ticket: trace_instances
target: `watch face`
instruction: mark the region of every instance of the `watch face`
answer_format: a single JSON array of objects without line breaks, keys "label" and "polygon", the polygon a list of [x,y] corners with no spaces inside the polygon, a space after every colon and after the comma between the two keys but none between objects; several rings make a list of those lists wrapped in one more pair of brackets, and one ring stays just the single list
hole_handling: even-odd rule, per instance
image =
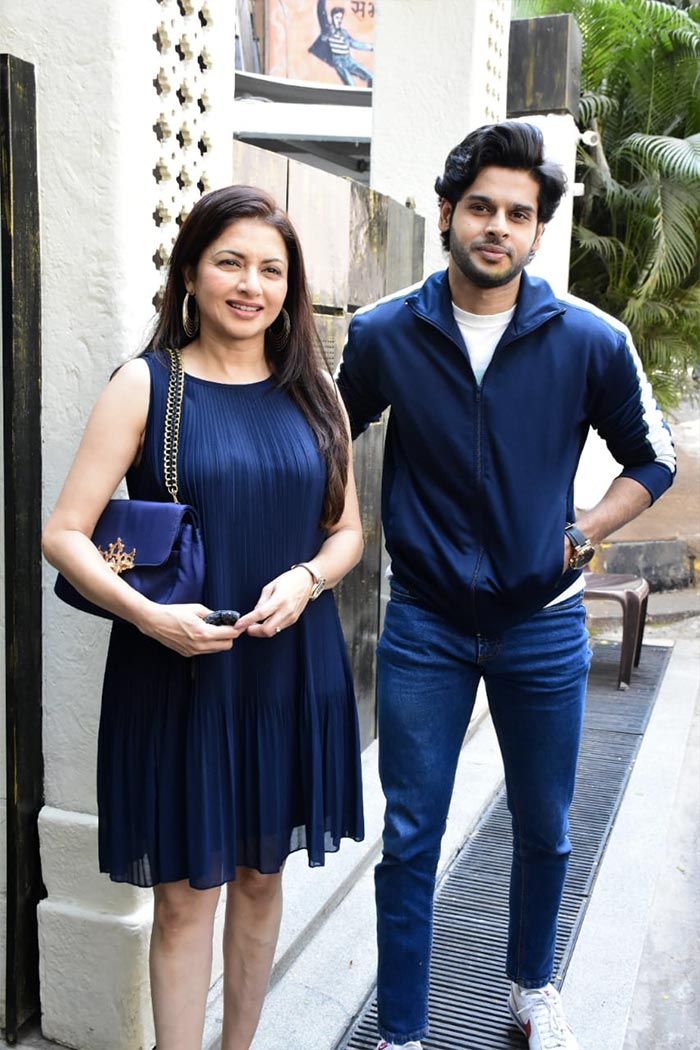
[{"label": "watch face", "polygon": [[312,591],[311,595],[310,600],[316,600],[320,596],[324,589],[326,582],[324,577],[319,577]]},{"label": "watch face", "polygon": [[575,569],[580,569],[591,561],[595,554],[595,549],[584,534],[571,522],[565,526],[564,532],[571,543],[573,550],[569,563],[570,568]]},{"label": "watch face", "polygon": [[594,556],[595,552],[594,548],[590,544],[581,548],[576,549],[570,561],[571,568],[577,569],[581,568],[590,562]]}]

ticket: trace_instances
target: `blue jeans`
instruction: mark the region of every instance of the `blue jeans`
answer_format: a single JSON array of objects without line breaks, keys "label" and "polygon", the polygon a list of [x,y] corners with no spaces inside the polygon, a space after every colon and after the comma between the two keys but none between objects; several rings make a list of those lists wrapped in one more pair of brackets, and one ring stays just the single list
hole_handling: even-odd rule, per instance
[{"label": "blue jeans", "polygon": [[364,67],[350,56],[335,56],[333,60],[333,65],[341,80],[346,84],[351,86],[355,86],[354,76],[364,80],[371,86],[372,80],[372,74]]},{"label": "blue jeans", "polygon": [[382,859],[375,871],[378,937],[378,1013],[381,1038],[398,1043],[421,1039],[428,1028],[428,994],[435,876],[460,750],[472,714],[478,683],[483,676],[504,765],[508,802],[513,828],[509,931],[506,969],[509,977],[526,988],[546,985],[552,974],[557,919],[570,850],[568,812],[572,800],[590,656],[581,595],[540,612],[495,639],[465,635],[440,616],[421,607],[410,593],[394,581],[378,652],[378,711],[379,769],[386,805]]}]

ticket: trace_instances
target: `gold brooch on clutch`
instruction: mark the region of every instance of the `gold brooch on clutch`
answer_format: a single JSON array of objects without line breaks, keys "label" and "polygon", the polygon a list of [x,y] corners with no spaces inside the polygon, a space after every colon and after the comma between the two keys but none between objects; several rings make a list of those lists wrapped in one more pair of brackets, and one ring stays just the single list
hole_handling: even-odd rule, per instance
[{"label": "gold brooch on clutch", "polygon": [[135,567],[134,558],[135,558],[136,548],[132,548],[131,552],[126,552],[121,537],[109,544],[106,551],[98,545],[97,549],[114,573],[120,574]]}]

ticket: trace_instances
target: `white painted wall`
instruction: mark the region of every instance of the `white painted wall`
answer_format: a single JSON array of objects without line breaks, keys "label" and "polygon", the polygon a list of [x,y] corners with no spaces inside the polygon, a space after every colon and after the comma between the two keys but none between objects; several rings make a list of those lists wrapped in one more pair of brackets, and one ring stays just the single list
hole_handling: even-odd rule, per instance
[{"label": "white painted wall", "polygon": [[403,202],[412,197],[419,213],[426,217],[425,274],[444,268],[446,263],[437,231],[438,209],[434,183],[449,151],[477,126],[506,119],[508,45],[511,9],[511,0],[384,0],[376,6],[375,31],[375,72],[373,86],[373,130],[370,179],[372,188]]},{"label": "white painted wall", "polygon": [[547,225],[537,255],[527,269],[530,274],[545,278],[558,295],[568,291],[568,282],[574,190],[576,149],[579,139],[579,133],[572,116],[568,114],[538,114],[517,119],[539,127],[543,134],[547,158],[561,165],[567,177],[567,190],[553,218]]},{"label": "white painted wall", "polygon": [[[231,182],[234,7],[228,0],[121,0],[70,0],[3,0],[0,16],[0,49],[36,65],[42,258],[44,495],[45,514],[51,509],[72,458],[91,405],[116,364],[141,350],[153,313],[153,300],[163,275],[152,259],[158,252],[166,259],[177,229],[176,216],[199,196],[198,179],[209,189]],[[48,566],[45,573],[44,700],[45,807],[40,822],[42,860],[49,896],[39,909],[43,1022],[46,1036],[85,1050],[152,1047],[152,1029],[147,992],[147,954],[151,893],[112,885],[97,873],[95,802],[95,745],[107,625],[62,607],[52,594],[54,573]],[[211,150],[203,155],[196,145],[206,132]],[[161,205],[168,218],[157,226],[153,215]],[[152,170],[159,164],[165,178],[157,183]],[[186,46],[181,60],[174,47],[182,40]],[[153,128],[160,120],[163,137],[160,142]],[[203,25],[199,13],[210,12],[209,25]],[[164,90],[158,95],[154,83],[159,77]],[[200,54],[208,68],[199,69]]]},{"label": "white painted wall", "polygon": [[[518,118],[540,127],[544,136],[546,156],[563,166],[568,182],[567,191],[551,221],[547,226],[537,256],[528,267],[528,272],[546,279],[558,295],[566,292],[568,287],[573,201],[575,194],[575,164],[579,133],[573,118],[567,114],[546,114]],[[591,430],[585,444],[575,479],[574,492],[575,506],[580,510],[588,509],[598,503],[622,469],[595,430]]]},{"label": "white painted wall", "polygon": [[[444,0],[439,5],[430,0],[384,0],[377,8],[375,27],[376,50],[373,95],[373,135],[371,155],[371,187],[402,202],[412,197],[419,213],[426,217],[425,274],[443,268],[446,262],[437,231],[438,208],[434,187],[435,177],[442,172],[446,154],[472,130],[481,125],[506,119],[508,49],[511,7],[510,0]],[[562,165],[569,181],[569,190],[547,229],[540,249],[528,272],[547,278],[557,293],[567,290],[576,148],[579,135],[571,115],[545,114],[521,118],[542,128],[548,156]]]}]

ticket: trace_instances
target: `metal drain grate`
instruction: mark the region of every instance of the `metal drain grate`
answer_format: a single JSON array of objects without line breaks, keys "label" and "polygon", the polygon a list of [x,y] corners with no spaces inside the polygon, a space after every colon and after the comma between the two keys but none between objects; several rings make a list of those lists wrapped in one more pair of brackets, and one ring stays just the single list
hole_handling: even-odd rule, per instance
[{"label": "metal drain grate", "polygon": [[[503,973],[507,931],[507,900],[511,845],[510,819],[503,790],[488,810],[442,881],[436,904],[430,1000],[431,1033],[423,1042],[424,1050],[526,1050],[528,1043],[511,1022],[505,1005],[509,986]],[[622,693],[616,687],[620,652],[618,643],[596,643],[588,685],[586,714],[578,768],[576,796],[571,811],[571,836],[574,844],[560,915],[555,961],[556,983],[561,984],[571,957],[605,845],[620,804],[670,656],[670,648],[644,645],[641,664],[635,670],[630,689]],[[350,1031],[335,1050],[375,1050],[377,1042],[376,1003],[374,993]]]}]

